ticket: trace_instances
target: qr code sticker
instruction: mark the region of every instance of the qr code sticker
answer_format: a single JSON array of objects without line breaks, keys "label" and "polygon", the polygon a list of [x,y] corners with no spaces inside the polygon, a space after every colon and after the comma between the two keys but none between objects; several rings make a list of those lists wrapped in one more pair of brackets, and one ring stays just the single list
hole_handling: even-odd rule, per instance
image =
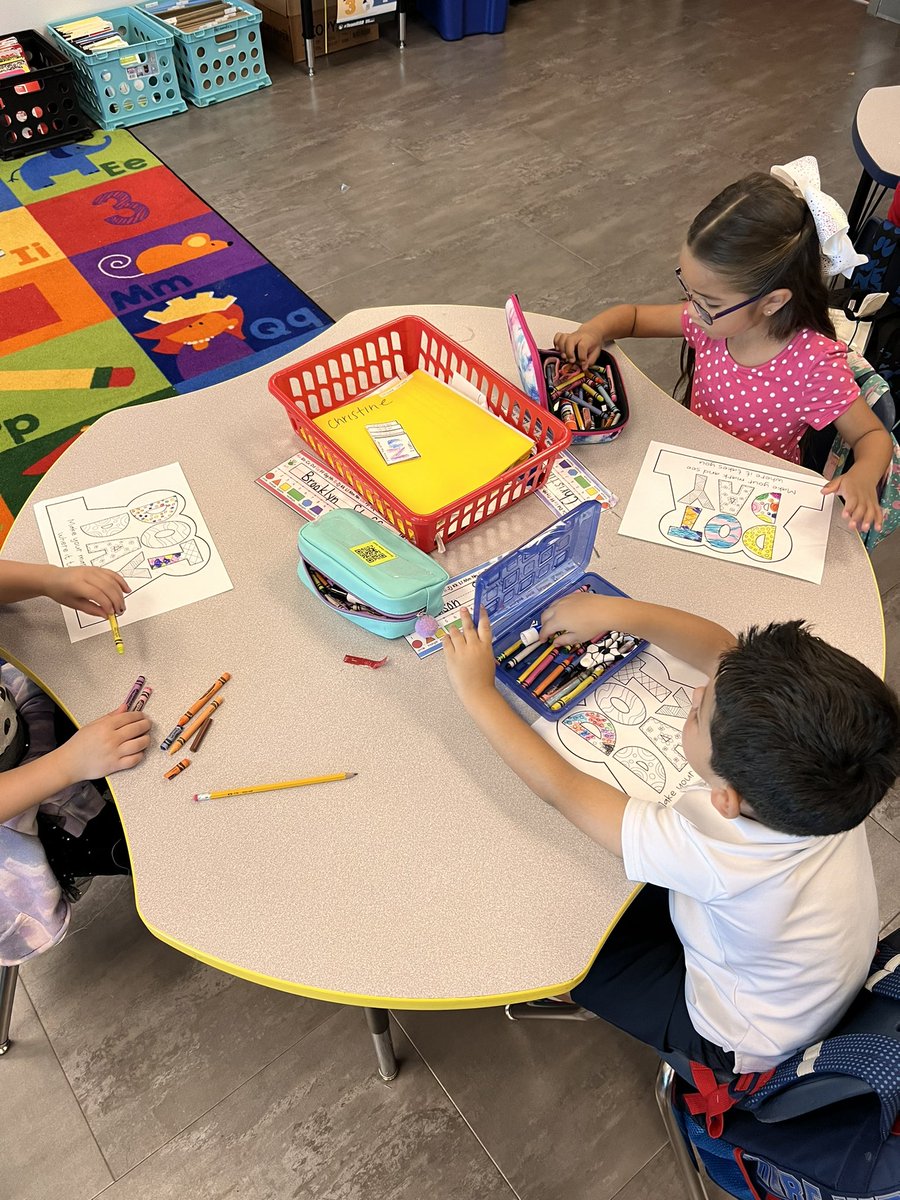
[{"label": "qr code sticker", "polygon": [[374,540],[350,548],[351,552],[356,555],[368,566],[373,566],[393,560],[396,556]]}]

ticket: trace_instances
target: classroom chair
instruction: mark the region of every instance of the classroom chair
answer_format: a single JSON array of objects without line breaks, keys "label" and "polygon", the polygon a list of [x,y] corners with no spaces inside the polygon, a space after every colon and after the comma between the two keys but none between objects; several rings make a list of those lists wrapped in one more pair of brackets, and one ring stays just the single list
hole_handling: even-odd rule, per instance
[{"label": "classroom chair", "polygon": [[[752,1196],[745,1172],[759,1156],[776,1165],[786,1176],[835,1172],[823,1184],[842,1191],[896,1194],[900,1184],[900,929],[879,942],[867,981],[833,1031],[817,1044],[797,1053],[766,1076],[720,1078],[696,1076],[686,1056],[671,1053],[660,1063],[654,1091],[680,1179],[690,1200],[708,1200],[703,1174],[739,1200]],[[527,1004],[507,1005],[509,1019],[564,1017],[572,1021],[574,1015]],[[741,1168],[736,1162],[735,1146],[746,1150]],[[739,1091],[745,1082],[757,1084],[755,1092]],[[688,1114],[688,1096],[693,1104],[694,1117]],[[846,1171],[867,1177],[847,1178]]]},{"label": "classroom chair", "polygon": [[0,970],[0,1056],[6,1055],[12,1044],[9,1035],[10,1024],[19,968],[15,966],[2,966]]}]

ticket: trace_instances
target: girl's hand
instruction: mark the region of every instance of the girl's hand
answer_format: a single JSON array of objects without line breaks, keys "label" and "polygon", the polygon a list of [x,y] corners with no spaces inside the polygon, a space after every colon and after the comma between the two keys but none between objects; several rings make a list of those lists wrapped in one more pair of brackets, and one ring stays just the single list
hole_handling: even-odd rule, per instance
[{"label": "girl's hand", "polygon": [[836,477],[822,489],[822,495],[835,494],[841,496],[844,501],[843,519],[848,522],[849,528],[866,534],[873,525],[878,532],[882,529],[883,515],[875,486],[856,465],[848,471]]},{"label": "girl's hand", "polygon": [[47,584],[44,594],[58,603],[88,614],[108,616],[113,613],[120,615],[125,612],[124,596],[132,590],[122,577],[116,573],[103,568],[85,567],[54,568],[48,569]]},{"label": "girl's hand", "polygon": [[72,782],[103,777],[118,771],[131,768],[140,762],[150,742],[149,732],[152,725],[143,712],[127,712],[123,703],[117,710],[82,727],[58,751],[64,758]]},{"label": "girl's hand", "polygon": [[482,609],[477,629],[468,610],[464,608],[461,612],[461,630],[449,626],[444,642],[444,655],[451,682],[459,698],[465,703],[466,699],[495,689],[495,662],[492,647],[491,625],[485,609]]},{"label": "girl's hand", "polygon": [[589,643],[597,634],[622,627],[616,620],[613,611],[617,604],[617,598],[605,597],[591,593],[574,592],[554,602],[541,614],[541,637],[555,646],[564,646],[580,643]]},{"label": "girl's hand", "polygon": [[584,370],[595,363],[607,339],[588,322],[572,333],[557,332],[554,336],[554,348],[570,363],[575,363]]}]

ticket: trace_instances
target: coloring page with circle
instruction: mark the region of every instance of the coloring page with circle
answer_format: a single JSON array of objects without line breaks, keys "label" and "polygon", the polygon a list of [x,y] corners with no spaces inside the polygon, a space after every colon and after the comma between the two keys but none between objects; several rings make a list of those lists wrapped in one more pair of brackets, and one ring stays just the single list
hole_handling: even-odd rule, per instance
[{"label": "coloring page with circle", "polygon": [[[63,567],[97,566],[119,573],[132,588],[126,599],[126,613],[118,619],[121,627],[231,590],[232,584],[180,464],[174,463],[34,505],[35,513],[49,563]],[[66,607],[62,610],[72,643],[110,630],[104,616],[92,616]]]},{"label": "coloring page with circle", "polygon": [[696,785],[699,779],[684,756],[681,740],[682,729],[691,707],[693,688],[708,681],[702,673],[652,645],[618,669],[608,682],[600,684],[577,708],[555,723],[541,717],[532,727],[575,767],[632,796],[669,805],[687,788]]}]

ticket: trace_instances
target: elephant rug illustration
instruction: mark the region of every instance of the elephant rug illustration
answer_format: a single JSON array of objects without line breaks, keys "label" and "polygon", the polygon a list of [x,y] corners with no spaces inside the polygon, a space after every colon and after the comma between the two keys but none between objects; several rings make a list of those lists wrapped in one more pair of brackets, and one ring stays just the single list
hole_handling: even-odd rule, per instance
[{"label": "elephant rug illustration", "polygon": [[76,172],[84,176],[99,173],[100,169],[91,161],[89,156],[105,149],[111,144],[112,139],[107,136],[99,144],[83,143],[74,143],[49,150],[37,155],[23,163],[13,174],[12,181],[17,173],[22,182],[26,183],[32,191],[36,191],[52,186],[58,176]]}]

